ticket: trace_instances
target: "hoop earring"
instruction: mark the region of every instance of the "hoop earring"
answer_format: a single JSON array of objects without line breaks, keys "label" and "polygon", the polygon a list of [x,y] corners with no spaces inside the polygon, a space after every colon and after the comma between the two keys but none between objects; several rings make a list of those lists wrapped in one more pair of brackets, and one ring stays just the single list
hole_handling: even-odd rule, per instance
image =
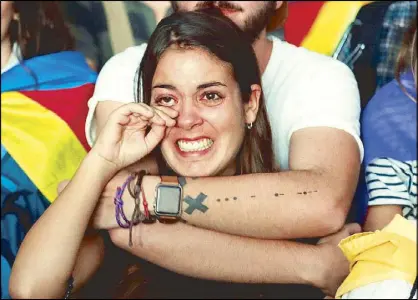
[{"label": "hoop earring", "polygon": [[253,122],[249,123],[246,124],[247,129],[250,129],[248,130],[252,129],[253,125]]}]

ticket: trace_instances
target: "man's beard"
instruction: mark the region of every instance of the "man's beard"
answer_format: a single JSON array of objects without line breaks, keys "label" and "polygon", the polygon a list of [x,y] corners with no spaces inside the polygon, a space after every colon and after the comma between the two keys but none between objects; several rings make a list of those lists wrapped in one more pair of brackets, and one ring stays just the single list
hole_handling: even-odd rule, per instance
[{"label": "man's beard", "polygon": [[250,40],[251,43],[253,43],[259,38],[260,34],[267,26],[273,16],[274,16],[275,12],[276,2],[268,2],[264,7],[255,14],[250,16],[249,18],[245,20],[243,30]]},{"label": "man's beard", "polygon": [[[249,16],[244,22],[243,28],[241,28],[251,43],[254,43],[259,37],[261,32],[264,30],[271,19],[274,16],[275,12],[276,3],[273,1],[265,1],[267,2],[259,11],[254,14]],[[242,11],[241,7],[235,5],[227,1],[202,1],[196,5],[195,9],[214,8],[225,9],[229,9],[238,11]]]}]

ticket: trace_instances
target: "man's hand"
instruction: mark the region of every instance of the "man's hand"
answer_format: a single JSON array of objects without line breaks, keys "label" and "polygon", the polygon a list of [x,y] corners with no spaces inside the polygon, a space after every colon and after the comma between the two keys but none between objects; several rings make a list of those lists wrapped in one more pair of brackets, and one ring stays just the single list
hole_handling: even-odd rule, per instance
[{"label": "man's hand", "polygon": [[353,234],[361,232],[361,228],[359,224],[355,223],[347,224],[338,232],[323,238],[318,242],[317,246],[321,248],[323,255],[324,266],[323,270],[319,270],[318,281],[316,285],[318,287],[328,296],[333,298],[338,288],[349,273],[349,263],[340,249],[339,250],[338,244],[341,240]]}]

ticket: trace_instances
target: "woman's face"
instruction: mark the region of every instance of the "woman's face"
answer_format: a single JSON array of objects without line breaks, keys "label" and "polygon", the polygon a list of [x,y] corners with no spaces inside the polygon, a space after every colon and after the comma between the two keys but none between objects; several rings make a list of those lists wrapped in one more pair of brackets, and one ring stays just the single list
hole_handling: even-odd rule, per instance
[{"label": "woman's face", "polygon": [[160,58],[152,83],[151,105],[171,107],[179,113],[174,127],[166,130],[166,135],[161,144],[161,151],[168,165],[179,175],[188,176],[232,175],[235,171],[236,156],[242,144],[245,132],[245,125],[248,113],[244,112],[247,105],[243,105],[239,87],[232,74],[231,68],[226,64],[202,49],[184,49],[171,47]]},{"label": "woman's face", "polygon": [[3,42],[5,38],[9,37],[8,33],[10,24],[13,18],[14,11],[13,8],[13,1],[1,1],[1,42]]}]

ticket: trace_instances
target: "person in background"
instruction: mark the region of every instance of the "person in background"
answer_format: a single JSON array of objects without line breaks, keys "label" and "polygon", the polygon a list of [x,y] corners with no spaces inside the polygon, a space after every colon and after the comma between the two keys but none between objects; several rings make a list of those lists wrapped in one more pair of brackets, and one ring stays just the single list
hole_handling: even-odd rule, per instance
[{"label": "person in background", "polygon": [[365,157],[364,161],[367,192],[365,196],[369,206],[364,229],[370,231],[381,229],[391,221],[397,213],[408,219],[417,220],[417,196],[416,191],[417,181],[417,150],[416,146],[417,138],[417,113],[416,108],[417,90],[417,82],[416,21],[409,28],[401,48],[395,73],[396,78],[378,90],[365,109],[362,118],[362,130],[365,147]]},{"label": "person in background", "polygon": [[366,107],[362,120],[362,128],[365,147],[365,169],[366,197],[369,206],[363,233],[351,236],[340,242],[340,246],[350,263],[351,272],[337,291],[336,297],[344,299],[417,299],[417,293],[417,181],[417,151],[416,147],[417,137],[417,40],[416,21],[409,28],[402,44],[397,63],[395,79],[379,89]]},{"label": "person in background", "polygon": [[100,71],[103,65],[114,55],[131,46],[138,45],[147,42],[154,29],[160,20],[171,12],[169,1],[62,1],[61,3],[71,30],[75,38],[75,45],[76,49],[84,54],[89,65],[95,70]]},{"label": "person in background", "polygon": [[72,175],[89,147],[83,133],[84,121],[87,111],[87,100],[92,94],[96,75],[87,65],[82,55],[73,51],[73,39],[65,24],[56,1],[1,1],[1,116],[2,120],[1,137],[1,299],[9,299],[8,286],[10,272],[17,252],[24,237],[34,223],[56,197],[59,182]]}]

